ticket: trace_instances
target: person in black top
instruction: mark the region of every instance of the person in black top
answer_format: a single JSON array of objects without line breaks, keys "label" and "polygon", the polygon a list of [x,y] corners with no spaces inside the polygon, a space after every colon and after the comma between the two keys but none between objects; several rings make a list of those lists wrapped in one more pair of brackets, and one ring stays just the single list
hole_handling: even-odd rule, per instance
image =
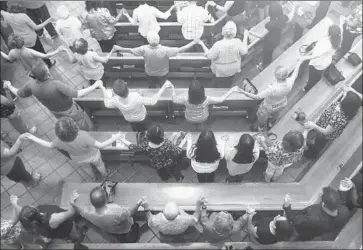
[{"label": "person in black top", "polygon": [[320,132],[316,130],[312,129],[314,130],[309,130],[306,137],[306,147],[304,151],[304,156],[308,159],[317,159],[319,154],[321,151],[325,146],[327,142],[327,140],[324,135]]},{"label": "person in black top", "polygon": [[[28,206],[21,207],[16,201],[13,205],[15,210],[19,215],[19,219],[24,229],[33,232],[33,235],[38,238],[36,242],[37,242],[44,247],[51,241],[48,239],[53,239],[57,238],[62,239],[69,239],[77,243],[81,243],[83,236],[77,229],[74,220],[74,216],[77,210],[72,206],[70,205],[69,209],[65,210],[55,205],[39,205],[38,207]],[[78,195],[75,191],[71,196],[70,201],[74,203],[78,199]]]},{"label": "person in black top", "polygon": [[292,224],[285,216],[278,215],[273,218],[263,217],[259,214],[253,213],[248,215],[248,219],[247,230],[250,236],[251,241],[255,243],[256,242],[260,244],[272,244],[276,243],[280,241],[289,241],[294,233],[294,229]]}]

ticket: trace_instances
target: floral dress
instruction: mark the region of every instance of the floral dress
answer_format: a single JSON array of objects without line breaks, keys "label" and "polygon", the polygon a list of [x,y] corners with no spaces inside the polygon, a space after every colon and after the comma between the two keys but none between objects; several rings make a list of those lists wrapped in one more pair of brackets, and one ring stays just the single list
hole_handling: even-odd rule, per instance
[{"label": "floral dress", "polygon": [[182,149],[175,145],[169,140],[165,139],[162,145],[157,148],[153,148],[149,146],[149,142],[145,133],[140,139],[140,144],[138,145],[131,144],[129,148],[137,152],[143,153],[149,157],[151,166],[157,170],[163,168],[171,166],[177,161],[177,157],[182,153]]},{"label": "floral dress", "polygon": [[317,125],[323,128],[327,128],[329,125],[334,128],[335,131],[326,136],[327,139],[332,139],[332,140],[340,136],[346,126],[348,122],[348,120],[346,116],[340,110],[339,102],[335,102],[337,103],[333,103],[327,110],[326,109],[320,117],[317,123]]},{"label": "floral dress", "polygon": [[1,244],[14,244],[19,238],[22,232],[22,228],[20,226],[14,225],[13,224],[10,220],[7,220],[1,219]]}]

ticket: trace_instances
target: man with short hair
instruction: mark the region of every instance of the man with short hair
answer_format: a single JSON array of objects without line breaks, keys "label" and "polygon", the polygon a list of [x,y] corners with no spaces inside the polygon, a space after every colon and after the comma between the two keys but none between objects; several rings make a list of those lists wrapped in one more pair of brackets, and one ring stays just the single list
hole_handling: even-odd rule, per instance
[{"label": "man with short hair", "polygon": [[193,215],[188,214],[177,206],[176,202],[168,202],[165,206],[162,212],[155,215],[151,214],[148,202],[144,201],[142,205],[146,214],[148,226],[157,230],[163,238],[161,239],[166,240],[169,235],[173,240],[184,241],[183,236],[186,236],[188,229],[196,224],[199,220],[201,207],[204,202],[204,198],[200,198],[197,202],[195,211]]},{"label": "man with short hair", "polygon": [[94,83],[93,85],[84,89],[77,90],[58,80],[52,78],[48,68],[43,62],[38,62],[31,70],[30,74],[34,80],[30,81],[20,89],[13,87],[10,82],[4,82],[4,88],[8,88],[11,92],[17,96],[24,98],[33,95],[46,107],[53,113],[56,118],[67,117],[71,117],[76,122],[80,129],[88,131],[92,130],[94,125],[87,114],[77,103],[73,101],[73,98],[86,96],[93,91],[99,86],[99,82]]},{"label": "man with short hair", "polygon": [[197,43],[195,40],[186,45],[180,48],[164,46],[160,44],[160,38],[158,34],[154,31],[149,31],[147,38],[149,44],[138,47],[133,49],[129,48],[125,48],[115,45],[113,50],[120,52],[124,52],[131,53],[136,56],[143,56],[145,60],[145,72],[147,76],[150,89],[151,88],[156,88],[156,85],[160,85],[164,84],[167,78],[169,71],[169,58],[175,56],[179,53],[187,50]]},{"label": "man with short hair", "polygon": [[107,232],[116,236],[118,240],[122,243],[136,243],[139,237],[139,225],[135,223],[132,217],[137,211],[139,207],[143,202],[143,198],[138,201],[132,208],[125,208],[118,205],[114,203],[107,203],[107,194],[105,190],[99,186],[97,186],[91,190],[90,195],[90,199],[92,206],[91,208],[84,208],[74,202],[70,204],[79,212],[81,216],[89,221],[96,226]]},{"label": "man with short hair", "polygon": [[347,207],[341,204],[340,198],[338,192],[329,187],[325,187],[323,190],[322,199],[320,203],[309,206],[293,215],[291,208],[291,199],[288,193],[285,197],[283,208],[288,219],[288,220],[292,222],[299,236],[297,240],[304,241],[309,241],[316,237],[321,235],[343,227],[349,219],[350,215],[349,211]]}]

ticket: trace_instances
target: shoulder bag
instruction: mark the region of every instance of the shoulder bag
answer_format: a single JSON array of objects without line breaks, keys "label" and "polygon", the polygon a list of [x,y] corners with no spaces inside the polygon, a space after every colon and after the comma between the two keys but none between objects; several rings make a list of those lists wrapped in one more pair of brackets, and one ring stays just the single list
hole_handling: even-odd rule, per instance
[{"label": "shoulder bag", "polygon": [[107,197],[107,202],[110,203],[114,202],[116,189],[116,186],[118,182],[115,182],[111,180],[104,180],[100,186],[100,187],[106,191]]},{"label": "shoulder bag", "polygon": [[334,64],[330,64],[330,66],[326,69],[324,71],[323,75],[328,81],[333,86],[342,81],[346,79],[345,78],[342,74],[336,67]]}]

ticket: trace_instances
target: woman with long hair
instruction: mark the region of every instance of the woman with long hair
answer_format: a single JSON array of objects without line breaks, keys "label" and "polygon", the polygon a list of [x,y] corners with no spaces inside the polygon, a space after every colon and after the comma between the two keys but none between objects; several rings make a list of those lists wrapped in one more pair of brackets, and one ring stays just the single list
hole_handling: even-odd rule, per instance
[{"label": "woman with long hair", "polygon": [[226,178],[226,182],[241,182],[243,178],[244,174],[251,170],[253,165],[259,157],[260,151],[258,143],[254,139],[251,135],[247,134],[243,134],[240,138],[238,144],[232,147],[225,147],[225,157],[227,164],[227,168],[230,175]]},{"label": "woman with long hair", "polygon": [[331,64],[333,60],[334,55],[340,47],[342,38],[341,35],[341,28],[337,25],[331,25],[328,30],[328,36],[318,40],[313,50],[312,49],[311,55],[301,57],[302,61],[310,60],[309,65],[309,78],[307,83],[305,87],[305,92],[308,92],[311,88],[315,86],[316,83],[320,81],[324,70],[328,68]]},{"label": "woman with long hair", "polygon": [[215,171],[216,171],[220,163],[220,161],[224,156],[224,143],[218,145],[215,137],[213,132],[209,130],[203,130],[200,134],[197,141],[193,146],[192,142],[192,138],[191,134],[186,135],[187,141],[187,156],[191,161],[191,165],[194,170],[197,174],[198,181],[201,183],[210,182],[214,182]]}]

